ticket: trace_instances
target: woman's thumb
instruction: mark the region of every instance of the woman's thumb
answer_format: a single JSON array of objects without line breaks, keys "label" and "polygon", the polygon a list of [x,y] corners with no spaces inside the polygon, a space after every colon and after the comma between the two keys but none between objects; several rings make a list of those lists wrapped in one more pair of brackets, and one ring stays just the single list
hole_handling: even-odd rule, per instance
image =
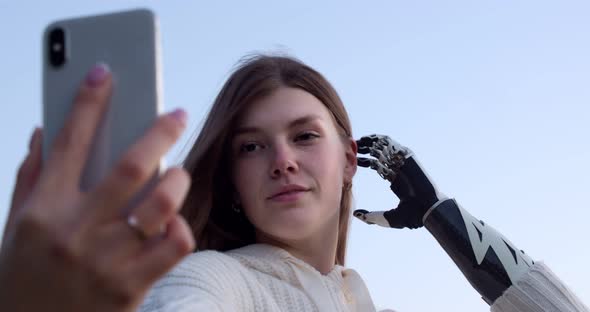
[{"label": "woman's thumb", "polygon": [[385,227],[391,227],[391,226],[387,219],[386,219],[384,215],[385,211],[377,211],[371,212],[366,210],[360,209],[353,211],[353,215],[364,222],[368,224],[376,224]]}]

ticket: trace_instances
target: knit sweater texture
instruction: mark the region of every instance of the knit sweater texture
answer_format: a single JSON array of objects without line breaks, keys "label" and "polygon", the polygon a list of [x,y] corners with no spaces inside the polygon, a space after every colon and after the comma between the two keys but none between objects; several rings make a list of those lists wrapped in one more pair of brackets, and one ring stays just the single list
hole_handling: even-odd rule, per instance
[{"label": "knit sweater texture", "polygon": [[[225,252],[201,251],[190,255],[154,285],[140,308],[140,312],[245,311],[275,311],[280,312],[323,311],[376,311],[366,286],[360,276],[353,270],[337,265],[327,274],[323,275],[313,267],[282,249],[264,244],[256,244]],[[491,312],[539,312],[543,311],[582,312],[588,310],[575,296],[544,264],[538,262],[519,283],[510,287],[491,307]]]}]

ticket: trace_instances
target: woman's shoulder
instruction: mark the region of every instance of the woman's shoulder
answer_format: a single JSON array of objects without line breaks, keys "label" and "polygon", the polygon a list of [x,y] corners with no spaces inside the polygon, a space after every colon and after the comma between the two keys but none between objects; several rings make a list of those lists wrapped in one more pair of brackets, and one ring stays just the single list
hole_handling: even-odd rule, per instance
[{"label": "woman's shoulder", "polygon": [[140,311],[144,312],[151,311],[171,311],[192,309],[199,306],[198,310],[217,311],[228,309],[219,308],[225,305],[231,305],[240,306],[234,300],[242,287],[239,277],[241,264],[236,260],[222,252],[214,251],[198,251],[187,256],[152,286],[142,304]]}]

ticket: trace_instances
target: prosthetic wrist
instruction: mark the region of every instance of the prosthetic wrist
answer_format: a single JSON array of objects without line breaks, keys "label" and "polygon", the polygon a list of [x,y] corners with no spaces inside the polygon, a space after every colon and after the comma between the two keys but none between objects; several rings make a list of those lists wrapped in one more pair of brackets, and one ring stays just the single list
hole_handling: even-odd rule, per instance
[{"label": "prosthetic wrist", "polygon": [[523,276],[534,263],[529,256],[517,248],[508,240],[493,228],[482,221],[477,219],[458,205],[454,199],[448,199],[438,203],[427,212],[423,218],[424,225],[435,238],[459,268],[474,288],[481,294],[484,301],[491,305],[508,288]]}]

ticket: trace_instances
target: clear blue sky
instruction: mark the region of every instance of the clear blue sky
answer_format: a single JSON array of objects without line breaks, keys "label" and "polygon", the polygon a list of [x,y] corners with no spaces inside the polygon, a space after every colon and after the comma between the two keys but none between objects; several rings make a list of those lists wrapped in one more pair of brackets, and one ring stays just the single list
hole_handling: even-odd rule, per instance
[{"label": "clear blue sky", "polygon": [[[443,192],[455,198],[473,214],[497,228],[534,258],[545,262],[590,305],[589,205],[587,196],[590,185],[590,87],[590,17],[590,3],[586,1],[355,1],[170,1],[0,1],[0,61],[3,72],[0,76],[2,162],[0,166],[0,227],[4,222],[17,167],[25,154],[28,138],[34,126],[41,124],[41,31],[50,20],[135,7],[150,7],[159,16],[163,50],[165,105],[169,110],[180,105],[190,113],[190,129],[168,157],[169,163],[178,163],[212,101],[234,64],[247,53],[258,51],[280,51],[294,55],[318,69],[335,85],[349,110],[355,135],[385,133],[413,149]],[[364,277],[377,305],[404,311],[487,311],[486,305],[426,230],[391,230],[369,226],[353,220],[347,263]],[[372,172],[360,169],[354,184],[356,208],[382,211],[398,204],[385,182]]]}]

